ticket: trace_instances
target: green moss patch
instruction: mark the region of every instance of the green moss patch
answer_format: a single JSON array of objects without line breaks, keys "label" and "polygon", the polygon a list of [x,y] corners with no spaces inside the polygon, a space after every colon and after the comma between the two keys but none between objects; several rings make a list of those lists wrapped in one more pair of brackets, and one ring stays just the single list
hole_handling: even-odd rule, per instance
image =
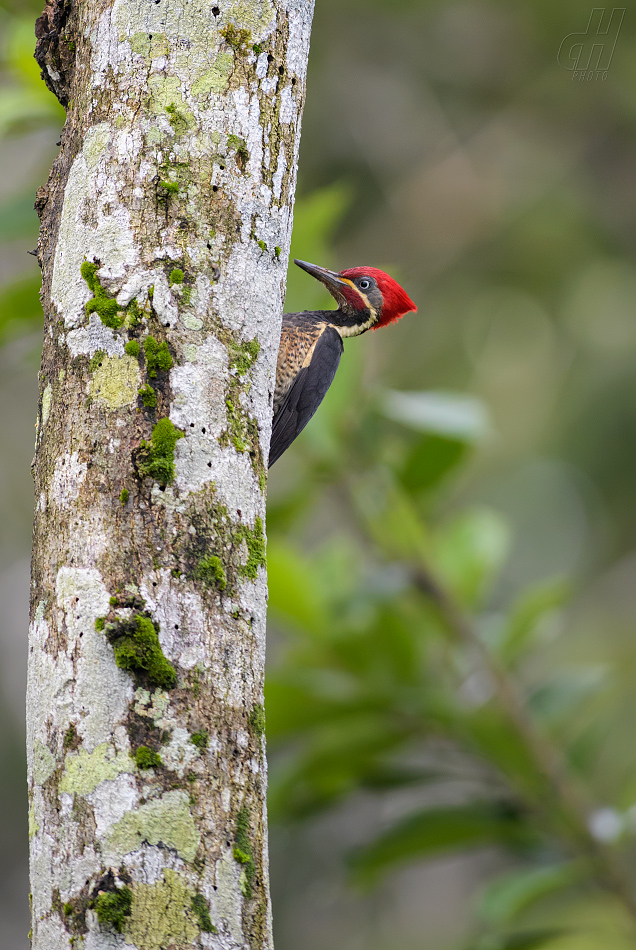
[{"label": "green moss patch", "polygon": [[67,751],[74,747],[77,736],[76,731],[75,725],[71,723],[68,728],[65,734],[64,738],[63,747],[65,751]]},{"label": "green moss patch", "polygon": [[221,444],[232,444],[238,452],[249,453],[255,473],[259,476],[264,472],[264,466],[256,422],[242,409],[240,401],[241,395],[250,386],[249,382],[242,382],[241,377],[247,376],[259,355],[260,345],[256,339],[239,344],[231,342],[228,345],[230,370],[235,369],[237,373],[230,376],[230,383],[226,401],[228,420],[228,428],[221,436]]},{"label": "green moss patch", "polygon": [[178,110],[174,102],[172,102],[167,105],[165,110],[168,115],[168,120],[172,128],[176,135],[180,135],[187,131],[188,127],[188,122],[186,116]]},{"label": "green moss patch", "polygon": [[165,180],[161,180],[159,183],[160,188],[161,188],[169,195],[174,195],[178,194],[179,190],[179,183],[174,181]]},{"label": "green moss patch", "polygon": [[151,334],[144,339],[144,348],[148,375],[152,378],[156,377],[158,371],[166,372],[172,367],[173,361],[166,342],[162,341],[160,344]]},{"label": "green moss patch", "polygon": [[162,767],[163,763],[159,754],[153,750],[146,746],[143,745],[138,747],[135,753],[135,763],[139,769],[148,769]]},{"label": "green moss patch", "polygon": [[248,29],[243,29],[237,28],[234,24],[230,23],[219,31],[228,44],[239,54],[244,55],[248,53],[251,46],[251,31]]},{"label": "green moss patch", "polygon": [[124,308],[119,305],[114,297],[109,296],[101,284],[97,276],[98,264],[85,261],[81,266],[81,274],[94,296],[85,304],[85,311],[87,315],[93,312],[97,313],[104,324],[113,329],[119,329],[124,324]]},{"label": "green moss patch", "polygon": [[265,711],[262,704],[254,704],[250,713],[248,721],[253,732],[259,737],[263,735],[265,731],[266,722],[265,721]]},{"label": "green moss patch", "polygon": [[229,348],[229,364],[231,369],[235,368],[239,376],[246,376],[256,361],[260,352],[260,342],[255,338],[240,345],[235,344],[231,344]]},{"label": "green moss patch", "polygon": [[131,889],[125,886],[115,891],[101,894],[91,903],[101,925],[112,928],[116,933],[122,933],[126,918],[131,916],[133,896]]},{"label": "green moss patch", "polygon": [[204,752],[208,747],[209,741],[209,734],[207,730],[201,730],[191,734],[190,739],[191,743]]},{"label": "green moss patch", "polygon": [[250,446],[247,424],[241,409],[237,407],[229,396],[226,400],[226,404],[228,420],[228,430],[220,440],[221,445],[229,443],[233,445],[237,452],[243,453],[247,452]]},{"label": "green moss patch", "polygon": [[245,540],[248,548],[248,558],[245,564],[239,566],[239,574],[252,580],[256,580],[258,572],[258,567],[266,565],[266,545],[262,520],[258,515],[255,520],[255,527],[251,530],[244,526],[240,526],[237,532],[237,536]]},{"label": "green moss patch", "polygon": [[[257,579],[260,566],[266,564],[266,543],[262,518],[256,517],[253,529],[248,525],[234,523],[226,506],[216,501],[215,489],[210,487],[206,497],[199,497],[196,504],[188,509],[189,516],[196,529],[196,535],[185,534],[177,543],[178,557],[186,575],[222,589],[236,589],[237,581],[243,578]],[[223,551],[223,560],[215,554],[207,552]]]},{"label": "green moss patch", "polygon": [[143,404],[146,408],[156,408],[157,404],[157,398],[155,390],[148,384],[146,384],[140,388],[138,392],[139,397],[141,397]]},{"label": "green moss patch", "polygon": [[150,441],[142,440],[137,461],[137,467],[140,475],[151,477],[164,487],[173,482],[175,475],[174,452],[177,440],[184,437],[184,432],[176,428],[168,418],[160,419],[154,427]]},{"label": "green moss patch", "polygon": [[236,861],[243,866],[245,879],[242,885],[244,896],[249,899],[251,898],[255,873],[255,865],[249,836],[250,826],[248,807],[244,806],[239,812],[236,819],[235,842],[233,850],[233,856]]},{"label": "green moss patch", "polygon": [[142,313],[134,297],[126,307],[119,305],[114,296],[109,295],[102,285],[97,276],[99,264],[92,262],[84,261],[81,266],[81,275],[93,294],[93,298],[86,303],[85,310],[87,315],[96,312],[104,324],[112,329],[119,329],[127,319],[129,324],[133,326],[140,321]]},{"label": "green moss patch", "polygon": [[215,555],[210,555],[201,559],[197,567],[196,576],[210,586],[215,586],[222,591],[226,589],[227,585],[227,576],[221,561],[219,557]]},{"label": "green moss patch", "polygon": [[204,896],[199,892],[194,895],[191,900],[191,906],[198,920],[201,932],[210,933],[216,933],[217,929],[212,923],[209,911],[209,905]]},{"label": "green moss patch", "polygon": [[184,280],[184,273],[182,269],[178,268],[174,268],[171,272],[169,277],[169,281],[170,285],[178,284],[182,284]]},{"label": "green moss patch", "polygon": [[127,488],[123,488],[120,494],[120,502],[123,507],[128,503],[129,497],[129,492]]},{"label": "green moss patch", "polygon": [[128,340],[124,347],[126,353],[131,356],[138,359],[140,352],[140,344],[138,340]]},{"label": "green moss patch", "polygon": [[105,351],[101,350],[97,350],[91,359],[89,365],[89,370],[91,373],[101,366],[103,360],[106,355]]},{"label": "green moss patch", "polygon": [[175,669],[164,656],[158,638],[158,629],[149,616],[138,614],[129,619],[106,625],[106,635],[114,650],[115,658],[118,667],[134,675],[137,685],[147,685],[163,689],[172,689],[176,684],[177,677]]}]

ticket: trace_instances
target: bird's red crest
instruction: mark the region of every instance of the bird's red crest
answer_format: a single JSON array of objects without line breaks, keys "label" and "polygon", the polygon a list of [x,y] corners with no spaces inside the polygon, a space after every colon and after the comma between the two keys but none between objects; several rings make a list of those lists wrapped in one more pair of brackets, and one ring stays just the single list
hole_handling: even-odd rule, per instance
[{"label": "bird's red crest", "polygon": [[390,276],[377,268],[359,266],[342,271],[340,276],[353,280],[357,277],[367,275],[375,279],[382,294],[383,302],[379,320],[374,326],[374,330],[392,323],[411,311],[417,312],[417,307],[401,286]]}]

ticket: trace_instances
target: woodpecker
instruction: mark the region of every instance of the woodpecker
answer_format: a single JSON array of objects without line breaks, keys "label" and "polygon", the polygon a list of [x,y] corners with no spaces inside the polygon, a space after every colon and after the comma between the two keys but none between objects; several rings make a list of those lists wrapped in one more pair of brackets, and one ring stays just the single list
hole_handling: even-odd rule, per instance
[{"label": "woodpecker", "polygon": [[371,267],[353,267],[337,273],[320,266],[294,259],[294,263],[324,284],[338,304],[338,309],[284,314],[275,385],[273,425],[269,459],[270,468],[293,442],[315,413],[335,377],[343,350],[343,339],[386,326],[418,308],[396,281],[381,270]]}]

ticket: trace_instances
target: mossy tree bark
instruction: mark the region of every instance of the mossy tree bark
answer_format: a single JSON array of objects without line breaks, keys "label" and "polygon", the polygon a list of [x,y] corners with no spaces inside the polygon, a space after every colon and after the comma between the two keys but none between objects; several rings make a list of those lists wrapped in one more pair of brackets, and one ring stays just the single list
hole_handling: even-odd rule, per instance
[{"label": "mossy tree bark", "polygon": [[36,201],[42,224],[39,246],[46,323],[35,466],[36,491],[28,693],[28,733],[33,941],[35,950],[66,948],[271,947],[268,886],[262,693],[266,600],[264,519],[267,454],[313,0],[49,0],[36,28],[38,59],[47,82],[68,110],[60,154]]}]

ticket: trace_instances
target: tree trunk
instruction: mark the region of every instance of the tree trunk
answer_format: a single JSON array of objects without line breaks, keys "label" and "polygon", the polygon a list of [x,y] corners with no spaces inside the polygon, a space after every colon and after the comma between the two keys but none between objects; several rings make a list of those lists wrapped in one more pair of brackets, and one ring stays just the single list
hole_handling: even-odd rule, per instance
[{"label": "tree trunk", "polygon": [[266,608],[264,514],[271,409],[291,222],[313,0],[201,0],[49,0],[37,27],[37,58],[48,84],[69,110],[60,154],[36,203],[42,222],[39,246],[46,322],[35,465],[36,503],[27,702],[33,946],[36,950],[119,948],[271,947],[266,828],[266,771],[262,698]]}]

